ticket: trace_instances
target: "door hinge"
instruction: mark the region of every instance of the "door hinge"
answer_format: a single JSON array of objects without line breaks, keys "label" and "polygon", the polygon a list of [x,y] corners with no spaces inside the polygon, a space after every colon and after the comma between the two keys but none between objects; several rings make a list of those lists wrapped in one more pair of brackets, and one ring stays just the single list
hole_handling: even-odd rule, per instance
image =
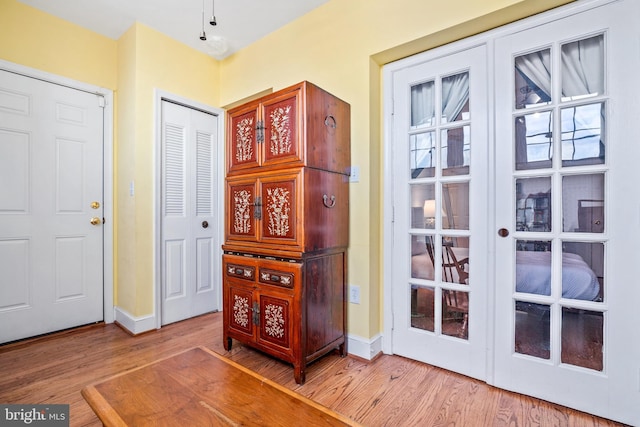
[{"label": "door hinge", "polygon": [[98,99],[98,103],[99,107],[104,108],[106,107],[106,101],[104,96],[99,94],[97,95]]},{"label": "door hinge", "polygon": [[254,205],[254,218],[258,220],[262,220],[262,202],[261,197],[256,197]]},{"label": "door hinge", "polygon": [[256,139],[257,143],[261,143],[264,142],[264,129],[265,129],[263,121],[261,121],[261,120],[257,122],[256,127]]},{"label": "door hinge", "polygon": [[259,304],[258,302],[254,302],[252,311],[253,311],[252,315],[253,319],[253,324],[257,326],[261,325],[260,324],[260,311]]}]

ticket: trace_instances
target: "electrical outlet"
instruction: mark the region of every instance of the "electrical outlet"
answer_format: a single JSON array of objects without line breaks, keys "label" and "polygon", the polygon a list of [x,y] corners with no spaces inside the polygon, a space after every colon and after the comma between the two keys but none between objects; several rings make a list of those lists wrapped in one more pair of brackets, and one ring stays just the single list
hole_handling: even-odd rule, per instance
[{"label": "electrical outlet", "polygon": [[352,165],[350,169],[350,171],[349,182],[354,183],[360,182],[359,181],[360,174],[360,170],[359,166],[356,166]]},{"label": "electrical outlet", "polygon": [[360,287],[356,285],[349,285],[349,301],[354,304],[360,304]]}]

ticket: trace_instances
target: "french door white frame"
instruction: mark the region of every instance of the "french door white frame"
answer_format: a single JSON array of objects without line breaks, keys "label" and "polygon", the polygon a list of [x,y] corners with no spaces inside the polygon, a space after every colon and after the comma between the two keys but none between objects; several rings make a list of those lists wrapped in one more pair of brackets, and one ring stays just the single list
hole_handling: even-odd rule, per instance
[{"label": "french door white frame", "polygon": [[105,323],[113,323],[115,318],[114,305],[113,242],[114,238],[113,183],[113,92],[108,89],[99,87],[43,71],[6,61],[0,59],[0,69],[43,81],[102,96],[106,103],[104,108],[103,125],[103,209],[104,223],[102,227],[103,233],[103,318]]},{"label": "french door white frame", "polygon": [[[217,183],[224,183],[225,167],[224,158],[225,124],[225,115],[224,110],[194,101],[156,88],[155,92],[154,113],[155,132],[154,139],[155,178],[154,203],[154,223],[155,229],[153,246],[154,256],[154,284],[155,328],[160,329],[162,325],[162,273],[163,269],[162,260],[162,238],[161,234],[162,206],[161,182],[162,178],[161,168],[162,162],[161,156],[162,134],[162,101],[172,102],[217,116],[219,121],[217,139],[216,156],[218,160],[217,171]],[[224,192],[221,186],[218,192],[218,212],[213,213],[219,218],[214,224],[210,225],[218,239],[213,248],[219,252],[213,257],[214,261],[213,272],[220,272],[222,267],[222,236],[224,232]],[[222,279],[220,275],[218,285],[216,306],[218,310],[222,309]]]}]

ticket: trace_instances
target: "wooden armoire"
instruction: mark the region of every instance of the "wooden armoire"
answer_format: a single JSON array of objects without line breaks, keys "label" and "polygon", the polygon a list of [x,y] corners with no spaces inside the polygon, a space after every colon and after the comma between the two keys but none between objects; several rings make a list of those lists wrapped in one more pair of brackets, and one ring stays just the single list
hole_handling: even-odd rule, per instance
[{"label": "wooden armoire", "polygon": [[234,339],[292,364],[296,383],[303,384],[307,364],[334,350],[346,356],[346,307],[347,253],[349,230],[350,105],[309,82],[303,82],[231,109],[227,113],[225,236],[223,259],[224,348],[229,351]]}]

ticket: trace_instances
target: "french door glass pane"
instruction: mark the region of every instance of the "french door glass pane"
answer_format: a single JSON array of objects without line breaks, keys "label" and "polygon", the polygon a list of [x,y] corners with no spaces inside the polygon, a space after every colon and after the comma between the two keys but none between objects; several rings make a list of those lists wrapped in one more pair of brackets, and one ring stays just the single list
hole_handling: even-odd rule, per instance
[{"label": "french door glass pane", "polygon": [[604,317],[602,312],[592,311],[563,307],[562,314],[561,362],[598,371],[603,371],[604,329]]},{"label": "french door glass pane", "polygon": [[410,156],[411,178],[415,179],[435,176],[436,150],[436,136],[435,132],[426,132],[424,133],[410,135]]},{"label": "french door glass pane", "polygon": [[464,182],[460,183],[442,183],[442,207],[443,213],[442,226],[444,229],[469,230],[469,182]]},{"label": "french door glass pane", "polygon": [[604,244],[600,242],[579,242],[565,241],[563,244],[562,267],[562,294],[563,298],[591,301],[602,301],[604,294]]},{"label": "french door glass pane", "polygon": [[429,183],[418,183],[410,185],[411,195],[411,228],[421,228],[434,229],[436,220],[435,195],[435,184]]},{"label": "french door glass pane", "polygon": [[574,100],[594,96],[603,95],[605,90],[604,85],[604,37],[603,34],[565,44],[561,47],[562,65],[562,101]]},{"label": "french door glass pane", "polygon": [[535,113],[522,115],[515,117],[515,153],[516,169],[521,170],[547,168],[551,167],[551,162],[553,155],[553,115],[552,111],[540,111]]},{"label": "french door glass pane", "polygon": [[432,247],[433,237],[431,236],[417,235],[411,235],[411,279],[431,280],[435,280],[433,264],[433,252]]},{"label": "french door glass pane", "polygon": [[605,228],[604,217],[604,173],[592,174],[568,175],[563,177],[562,182],[562,213],[563,232],[578,232],[603,233]]},{"label": "french door glass pane", "polygon": [[561,112],[562,140],[562,163],[564,167],[594,164],[603,164],[605,160],[605,147],[604,130],[605,118],[604,103],[597,103],[563,108]]},{"label": "french door glass pane", "polygon": [[515,58],[515,108],[518,109],[528,108],[537,104],[548,104],[551,100],[551,49],[545,49],[539,51],[524,55],[519,56]]},{"label": "french door glass pane", "polygon": [[552,262],[551,241],[546,241],[518,240],[516,243],[516,257],[515,261],[516,281],[516,292],[524,293],[551,296],[552,274]]},{"label": "french door glass pane", "polygon": [[521,178],[516,180],[516,231],[551,231],[552,224],[551,217],[551,177],[536,177],[534,178]]},{"label": "french door glass pane", "polygon": [[461,175],[468,175],[470,163],[470,125],[449,129],[441,131],[441,158],[442,172],[444,176]]},{"label": "french door glass pane", "polygon": [[468,108],[469,100],[469,72],[464,73],[442,78],[442,122],[443,124],[461,120],[469,120],[469,114]]},{"label": "french door glass pane", "polygon": [[550,359],[550,305],[532,303],[521,301],[515,301],[515,352],[518,353],[537,357],[543,359]]},{"label": "french door glass pane", "polygon": [[469,321],[469,292],[464,291],[443,289],[442,294],[442,331],[443,335],[453,336],[464,339],[468,339]]},{"label": "french door glass pane", "polygon": [[431,287],[412,285],[411,290],[411,327],[433,332],[435,324],[434,311],[434,300],[435,290]]},{"label": "french door glass pane", "polygon": [[435,125],[435,85],[433,81],[423,83],[411,86],[411,128],[414,129],[419,127]]}]

